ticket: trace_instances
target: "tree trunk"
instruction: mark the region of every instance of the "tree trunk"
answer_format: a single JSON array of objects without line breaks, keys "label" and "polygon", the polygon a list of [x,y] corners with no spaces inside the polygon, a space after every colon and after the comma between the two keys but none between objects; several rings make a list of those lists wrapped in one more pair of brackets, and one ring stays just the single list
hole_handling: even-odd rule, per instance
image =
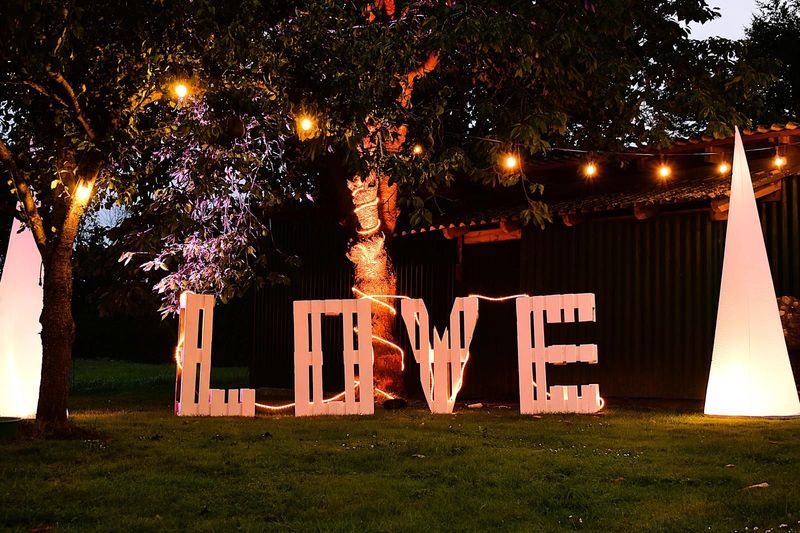
[{"label": "tree trunk", "polygon": [[[348,184],[351,191],[354,210],[358,224],[358,238],[351,242],[347,256],[355,266],[355,288],[366,295],[396,295],[396,277],[385,244],[386,238],[393,231],[396,215],[395,188],[387,186],[388,177],[380,177],[372,172],[365,180],[356,175]],[[394,306],[395,300],[390,300],[389,306],[373,305],[372,316],[374,360],[374,382],[377,387],[388,393],[401,396],[405,395],[402,352],[387,343],[395,343],[393,336],[394,313],[388,309]]]},{"label": "tree trunk", "polygon": [[[42,327],[42,373],[37,411],[37,422],[41,429],[49,434],[67,428],[67,413],[73,343],[75,336],[75,327],[72,312],[73,272],[72,260],[74,245],[88,198],[78,199],[74,195],[62,196],[64,215],[59,221],[60,229],[42,252],[44,263],[43,308],[40,320]],[[93,158],[90,162],[90,166],[82,168],[77,174],[82,178],[75,183],[93,188],[101,167],[101,159]]]},{"label": "tree trunk", "polygon": [[67,413],[73,343],[75,335],[75,326],[72,314],[72,242],[65,246],[58,244],[44,265],[43,302],[43,309],[40,320],[42,327],[42,372],[37,413],[37,423],[48,430],[57,430],[65,428],[67,424]]}]

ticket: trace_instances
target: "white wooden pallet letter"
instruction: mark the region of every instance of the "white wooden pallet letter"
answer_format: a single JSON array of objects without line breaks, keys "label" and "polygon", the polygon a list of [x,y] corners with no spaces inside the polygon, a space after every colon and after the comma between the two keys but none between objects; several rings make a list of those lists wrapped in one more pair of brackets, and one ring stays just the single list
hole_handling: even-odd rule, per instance
[{"label": "white wooden pallet letter", "polygon": [[[295,416],[374,414],[373,354],[372,349],[371,305],[369,300],[335,300],[294,301],[293,305],[294,321],[294,356]],[[345,390],[342,399],[325,401],[323,397],[323,360],[321,327],[323,315],[330,316],[343,315],[343,353],[345,380]]]},{"label": "white wooden pallet letter", "polygon": [[[580,386],[580,396],[578,386],[554,386],[547,390],[546,364],[563,364],[580,362],[597,364],[597,345],[558,345],[546,346],[544,333],[545,323],[570,323],[577,322],[595,322],[595,294],[566,294],[544,296],[522,297],[516,298],[520,399],[520,413],[528,414],[555,412],[594,413],[603,408],[597,384]],[[531,315],[533,315],[533,335],[531,335]],[[535,365],[536,380],[532,379]]]},{"label": "white wooden pallet letter", "polygon": [[420,364],[420,380],[430,410],[435,413],[452,413],[457,395],[463,383],[463,376],[469,357],[469,348],[478,317],[478,299],[474,297],[456,297],[451,313],[449,328],[440,336],[435,327],[433,329],[433,342],[431,342],[428,313],[423,299],[403,299],[401,305],[401,312],[410,340],[415,359]]},{"label": "white wooden pallet letter", "polygon": [[228,400],[226,403],[226,390],[210,389],[212,339],[214,300],[213,295],[202,295],[186,292],[181,295],[179,319],[179,343],[176,355],[178,366],[176,381],[176,390],[175,413],[180,416],[255,416],[255,389],[235,389],[227,391]]}]

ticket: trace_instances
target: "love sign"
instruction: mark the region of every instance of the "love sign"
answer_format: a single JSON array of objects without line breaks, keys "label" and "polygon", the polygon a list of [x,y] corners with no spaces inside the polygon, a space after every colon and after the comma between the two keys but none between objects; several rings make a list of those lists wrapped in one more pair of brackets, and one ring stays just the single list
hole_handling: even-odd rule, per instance
[{"label": "love sign", "polygon": [[424,302],[420,299],[403,300],[401,304],[401,312],[411,343],[414,356],[420,367],[420,380],[430,410],[435,413],[452,413],[456,397],[463,383],[464,372],[469,356],[469,347],[478,317],[478,300],[475,296],[465,298],[456,298],[450,317],[450,323],[441,336],[433,328],[433,344],[429,335],[429,317]]},{"label": "love sign", "polygon": [[[294,331],[294,365],[295,403],[280,407],[294,407],[296,416],[337,415],[374,415],[374,400],[371,310],[369,299],[295,301],[293,307]],[[575,345],[546,345],[545,324],[595,321],[595,298],[593,294],[516,296],[520,405],[521,414],[557,412],[594,413],[603,407],[597,384],[547,387],[547,364],[598,363],[597,346],[593,344]],[[420,368],[420,381],[429,409],[435,413],[452,413],[469,359],[469,348],[478,319],[479,296],[456,298],[450,315],[449,326],[440,334],[434,326],[431,332],[429,316],[423,300],[406,298],[401,302],[401,313],[415,358]],[[184,293],[181,297],[178,347],[176,351],[177,372],[175,412],[180,416],[254,416],[256,407],[273,410],[278,408],[256,404],[254,389],[210,390],[211,348],[214,296]],[[323,366],[326,358],[322,350],[322,320],[323,316],[342,316],[345,391],[330,399],[323,399]]]}]

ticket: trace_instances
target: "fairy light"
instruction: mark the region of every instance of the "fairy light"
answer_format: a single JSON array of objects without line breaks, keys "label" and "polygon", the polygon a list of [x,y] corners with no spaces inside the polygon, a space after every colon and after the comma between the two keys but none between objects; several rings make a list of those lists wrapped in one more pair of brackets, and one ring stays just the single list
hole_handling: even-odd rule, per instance
[{"label": "fairy light", "polygon": [[508,171],[514,171],[518,169],[520,164],[518,157],[512,154],[508,154],[503,157],[502,162],[504,168]]},{"label": "fairy light", "polygon": [[499,297],[491,297],[483,295],[475,294],[471,294],[467,297],[472,297],[492,302],[502,302],[523,297],[531,297],[527,294],[517,294],[509,296]]},{"label": "fairy light", "polygon": [[[367,299],[374,303],[379,305],[388,310],[394,317],[397,313],[394,306],[380,300],[380,298],[387,299],[410,299],[409,297],[400,295],[373,295],[365,293],[354,286],[350,290],[361,299]],[[400,346],[393,342],[378,335],[372,334],[372,340],[385,345],[397,351],[400,356],[401,364],[401,371],[405,371],[405,352]],[[354,327],[354,331],[357,333],[358,329]]]},{"label": "fairy light", "polygon": [[787,164],[787,159],[786,157],[779,154],[776,154],[776,155],[773,160],[773,164],[777,169],[781,169],[783,167]]},{"label": "fairy light", "polygon": [[182,99],[188,96],[189,92],[189,86],[184,82],[176,82],[172,87],[172,92],[178,99]]},{"label": "fairy light", "polygon": [[287,409],[292,408],[297,404],[295,403],[291,403],[283,405],[275,406],[264,404],[259,403],[255,403],[256,408],[273,411],[278,411]]},{"label": "fairy light", "polygon": [[727,162],[723,162],[718,165],[717,169],[719,174],[723,175],[727,174],[730,170],[730,166]]},{"label": "fairy light", "polygon": [[314,116],[307,114],[302,114],[295,117],[295,125],[298,138],[301,141],[312,139],[317,136],[317,122]]},{"label": "fairy light", "polygon": [[78,203],[82,204],[86,204],[90,198],[92,193],[93,188],[91,184],[88,184],[84,182],[80,182],[75,191],[75,197]]},{"label": "fairy light", "polygon": [[361,299],[368,299],[373,302],[383,307],[389,311],[392,315],[396,315],[396,310],[393,306],[386,303],[378,299],[386,296],[378,295],[370,295],[365,293],[353,286],[351,290],[355,294]]},{"label": "fairy light", "polygon": [[379,199],[376,197],[374,200],[364,203],[354,208],[353,212],[356,213],[356,214],[365,209],[376,206],[379,204]]},{"label": "fairy light", "polygon": [[[270,405],[256,402],[255,406],[261,409],[271,411],[280,411],[289,409],[296,406],[296,402],[289,403],[281,405]],[[373,387],[376,394],[386,399],[395,399],[395,397],[389,393],[377,387]],[[330,398],[323,400],[324,405],[325,404],[340,400],[346,396],[346,392],[344,391]],[[354,388],[360,388],[360,380],[354,380]]]},{"label": "fairy light", "polygon": [[[381,227],[381,223],[378,206],[379,202],[377,186],[371,179],[363,180],[358,176],[348,183],[353,200],[354,207],[353,212],[358,220],[360,228],[356,230],[360,236],[364,237],[372,235],[378,232]],[[382,244],[378,248],[382,248]]]},{"label": "fairy light", "polygon": [[595,178],[598,172],[598,167],[594,162],[590,162],[583,166],[583,173],[586,178],[589,179]]},{"label": "fairy light", "polygon": [[368,228],[357,230],[357,233],[362,236],[367,236],[375,233],[380,229],[381,225],[380,221],[378,220],[373,226]]},{"label": "fairy light", "polygon": [[184,339],[182,337],[175,349],[174,358],[178,371],[181,372],[183,371],[181,356],[184,343]]},{"label": "fairy light", "polygon": [[302,131],[307,132],[311,131],[314,127],[314,123],[313,119],[308,116],[302,116],[299,122],[299,126]]},{"label": "fairy light", "polygon": [[[401,360],[401,371],[405,371],[405,366],[404,362],[405,358],[405,353],[403,349],[398,345],[389,340],[377,335],[373,334],[371,336],[372,340],[385,345],[397,351],[400,356]],[[353,330],[356,334],[359,331],[357,327],[354,327]],[[374,352],[373,355],[374,358]]]},{"label": "fairy light", "polygon": [[663,181],[665,181],[671,177],[672,171],[671,167],[667,165],[662,163],[657,170],[658,177]]},{"label": "fairy light", "polygon": [[420,155],[422,154],[424,150],[421,144],[415,144],[412,149],[413,154],[416,155]]},{"label": "fairy light", "polygon": [[393,395],[377,387],[374,387],[375,392],[383,397],[388,400],[392,400],[397,399]]}]

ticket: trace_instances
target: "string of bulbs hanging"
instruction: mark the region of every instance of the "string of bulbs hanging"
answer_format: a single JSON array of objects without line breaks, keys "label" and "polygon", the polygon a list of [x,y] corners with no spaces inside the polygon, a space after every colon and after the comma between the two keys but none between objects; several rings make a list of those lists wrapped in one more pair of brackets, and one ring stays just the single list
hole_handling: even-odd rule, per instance
[{"label": "string of bulbs hanging", "polygon": [[[552,148],[553,151],[582,154],[588,158],[585,163],[580,166],[580,173],[589,181],[595,179],[600,173],[599,163],[591,156],[596,155],[617,156],[629,158],[634,157],[658,157],[662,159],[655,169],[656,177],[663,182],[668,181],[673,176],[673,170],[662,154],[647,152],[619,151],[603,151],[566,148]],[[305,140],[314,137],[317,129],[317,122],[314,116],[307,113],[302,113],[295,118],[296,128],[300,139]],[[507,152],[498,156],[497,165],[502,172],[509,173],[521,172],[522,168],[522,157],[517,153]],[[775,154],[771,163],[773,167],[779,170],[787,165],[788,160],[783,150],[788,146],[796,145],[800,143],[785,143],[778,146],[746,149],[747,152],[774,150]],[[184,100],[193,92],[186,81],[176,81],[171,88],[173,95],[179,100]],[[715,152],[692,152],[688,153],[673,154],[669,157],[684,156],[721,156]],[[721,161],[716,168],[719,175],[727,175],[731,170],[731,165],[726,161]],[[415,156],[421,156],[426,152],[422,144],[417,143],[411,146],[411,153]],[[476,137],[478,139],[498,143],[502,140]]]}]

